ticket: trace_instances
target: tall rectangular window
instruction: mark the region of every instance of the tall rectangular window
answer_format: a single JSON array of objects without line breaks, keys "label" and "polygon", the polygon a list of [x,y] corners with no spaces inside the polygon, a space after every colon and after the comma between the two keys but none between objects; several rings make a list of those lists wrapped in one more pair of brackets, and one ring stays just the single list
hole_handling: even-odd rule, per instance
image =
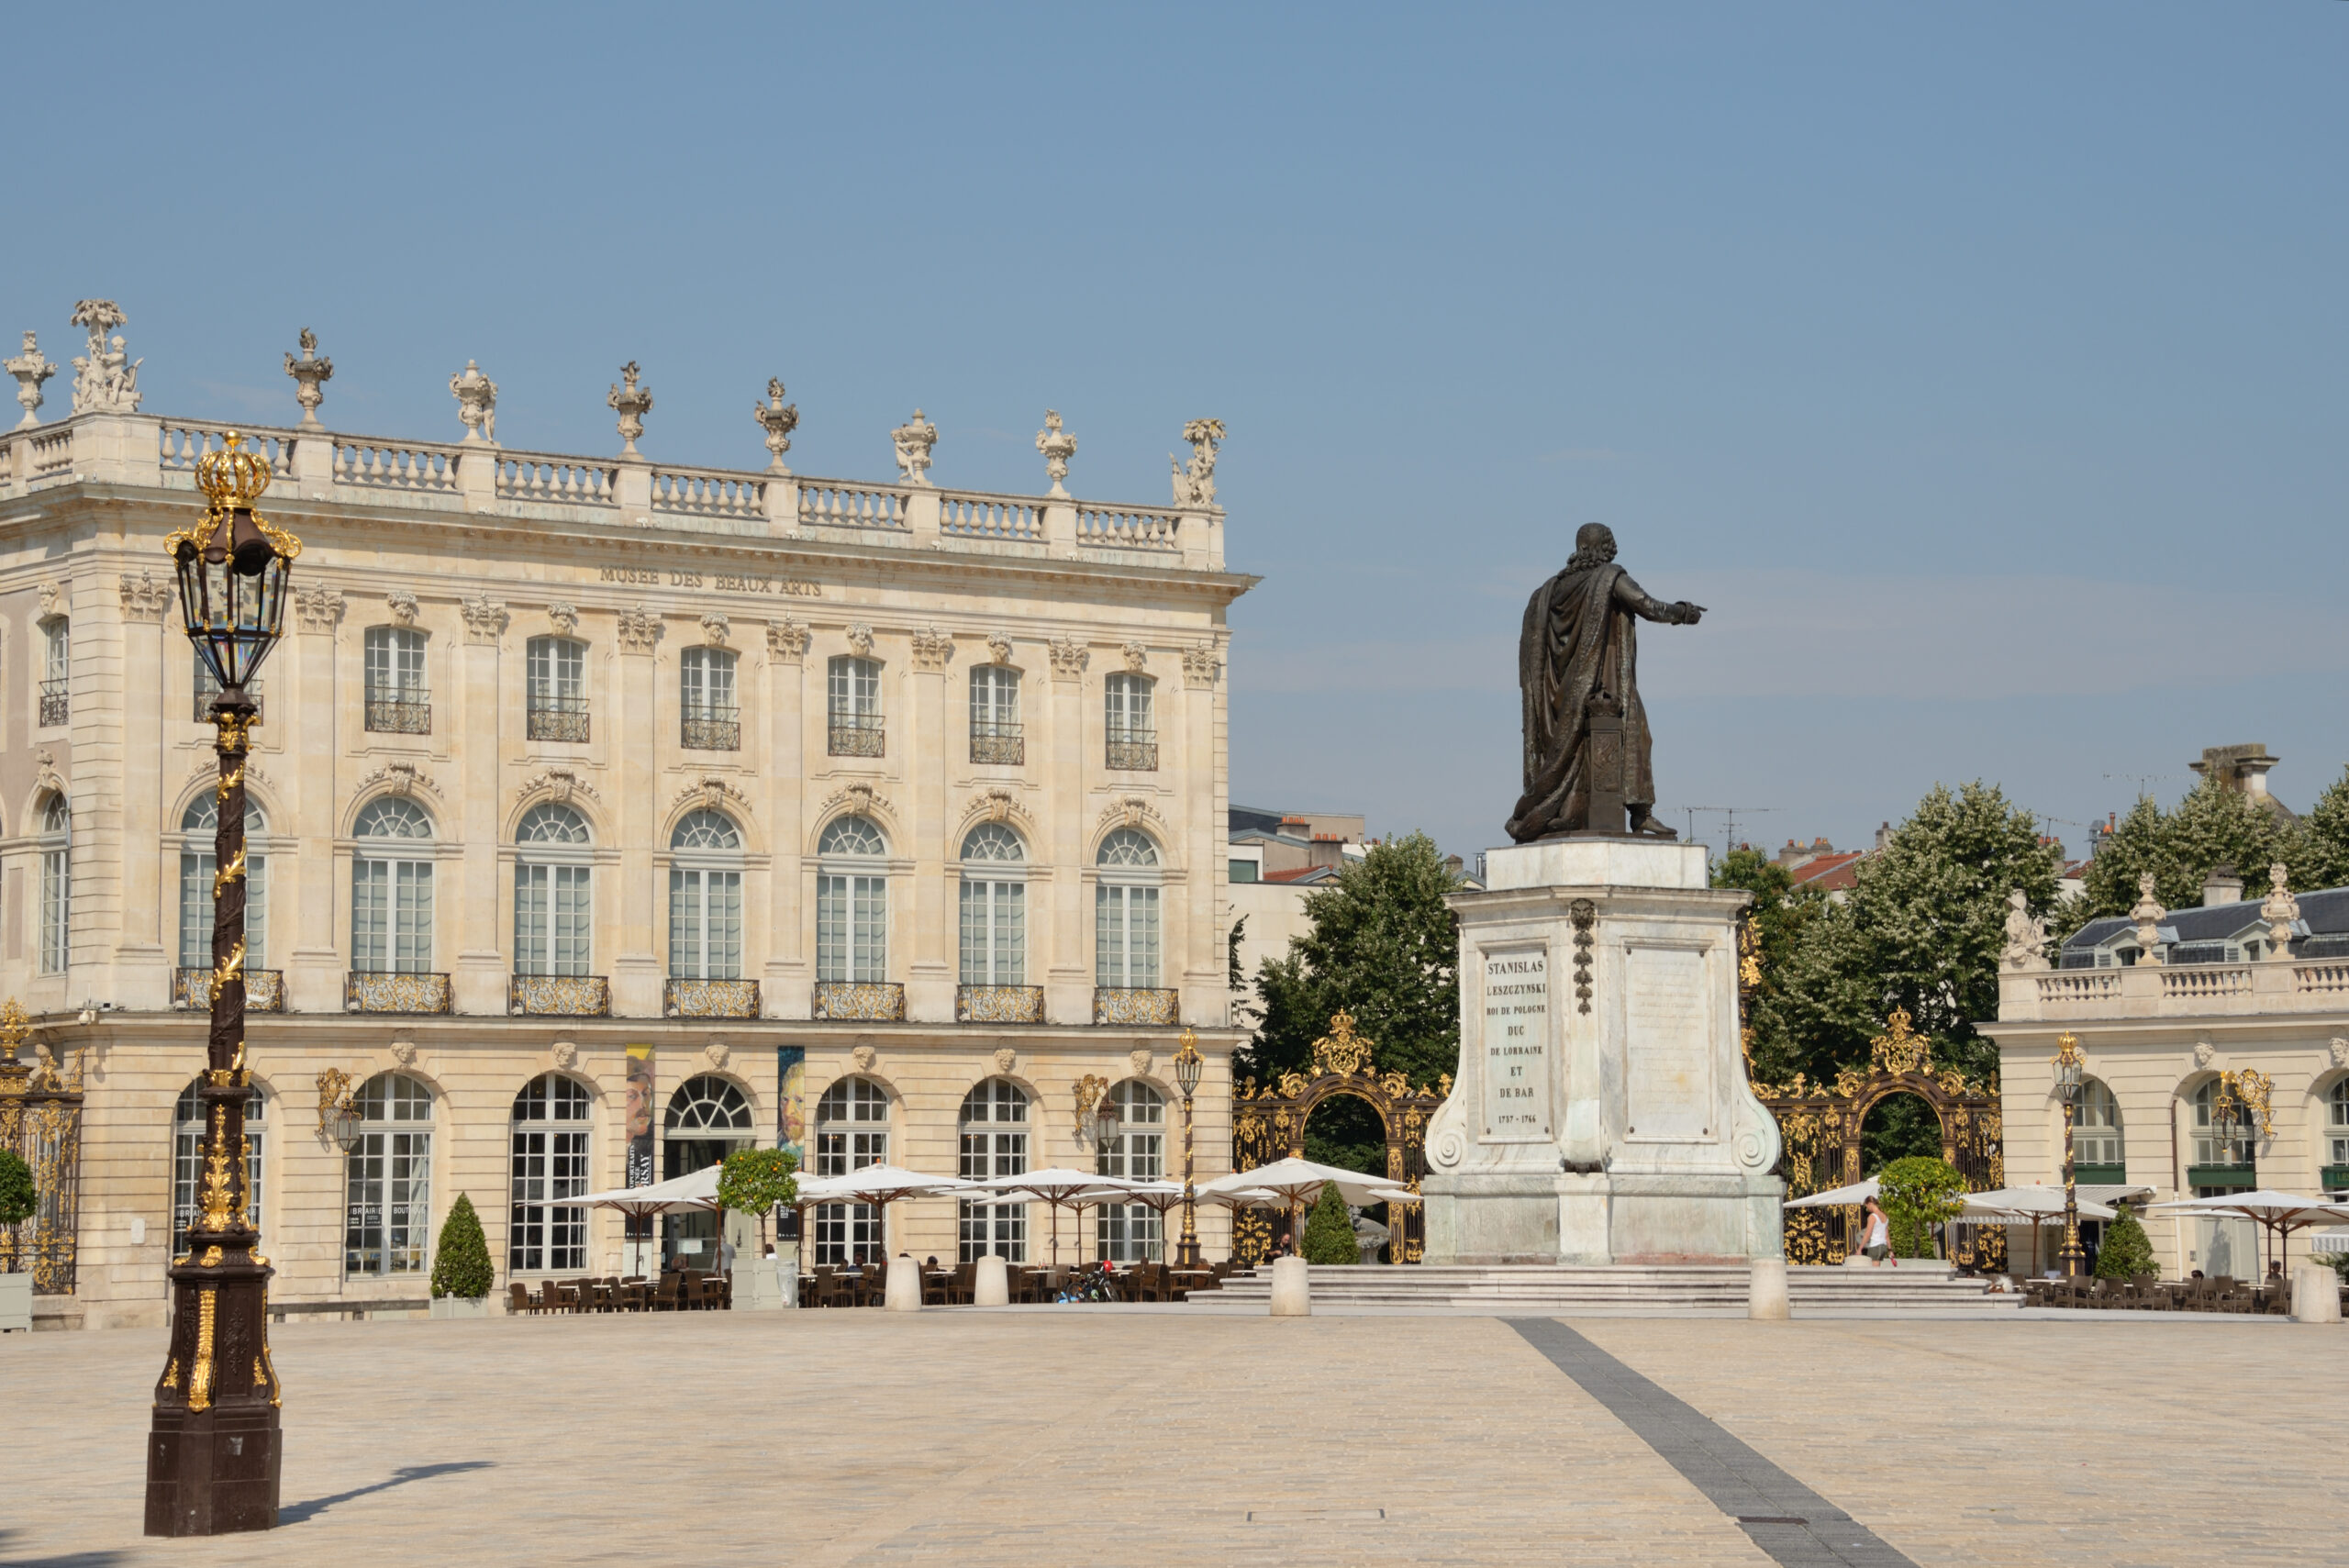
[{"label": "tall rectangular window", "polygon": [[515,973],[523,974],[585,976],[592,973],[592,867],[523,863],[516,866],[515,931]]},{"label": "tall rectangular window", "polygon": [[365,630],[363,646],[365,728],[371,731],[417,734],[430,733],[429,692],[426,678],[426,638],[423,632],[409,628],[376,627]]},{"label": "tall rectangular window", "polygon": [[41,727],[65,726],[70,720],[70,619],[59,616],[43,622],[43,676],[39,692],[39,722]]},{"label": "tall rectangular window", "polygon": [[43,809],[39,845],[40,896],[38,963],[41,973],[63,973],[70,963],[72,876],[70,854],[71,812],[62,795],[52,795]]},{"label": "tall rectangular window", "polygon": [[1152,682],[1145,675],[1123,673],[1108,675],[1105,684],[1107,767],[1119,770],[1152,771],[1157,768],[1157,748],[1152,711]]},{"label": "tall rectangular window", "polygon": [[1097,985],[1107,988],[1154,988],[1159,985],[1160,960],[1159,887],[1105,884],[1097,885]]},{"label": "tall rectangular window", "polygon": [[686,748],[731,751],[740,749],[739,710],[736,698],[736,656],[727,650],[707,647],[690,647],[680,654],[681,742]]},{"label": "tall rectangular window", "polygon": [[670,973],[674,978],[737,979],[741,978],[741,873],[686,867],[673,867],[670,873]]},{"label": "tall rectangular window", "polygon": [[585,644],[572,639],[549,636],[530,639],[526,647],[526,734],[528,739],[584,742],[589,739],[587,701],[584,687]]},{"label": "tall rectangular window", "polygon": [[1024,735],[1019,706],[1020,673],[999,665],[974,666],[970,674],[970,708],[971,760],[975,762],[1019,764],[1024,761]]},{"label": "tall rectangular window", "polygon": [[818,980],[839,982],[880,982],[887,980],[886,926],[886,877],[836,874],[818,875]]},{"label": "tall rectangular window", "polygon": [[1024,885],[1022,882],[985,879],[965,875],[960,885],[960,983],[968,985],[1024,985]]},{"label": "tall rectangular window", "polygon": [[832,658],[828,664],[828,750],[829,754],[878,757],[885,754],[879,663],[863,657],[841,656]]},{"label": "tall rectangular window", "polygon": [[426,861],[356,859],[353,863],[352,969],[367,973],[430,973],[433,968],[432,940],[433,898],[432,862]]}]

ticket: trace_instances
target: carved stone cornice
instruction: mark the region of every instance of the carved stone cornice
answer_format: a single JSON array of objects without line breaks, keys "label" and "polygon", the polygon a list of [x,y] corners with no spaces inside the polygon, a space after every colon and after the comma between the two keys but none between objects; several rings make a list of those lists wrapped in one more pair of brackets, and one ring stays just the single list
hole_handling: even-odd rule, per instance
[{"label": "carved stone cornice", "polygon": [[[66,783],[56,768],[54,752],[48,745],[36,747],[34,754],[37,771],[34,785],[35,798],[50,794],[61,795],[68,793]],[[207,752],[203,759],[207,769],[217,769],[213,757]]]},{"label": "carved stone cornice", "polygon": [[298,587],[294,595],[298,630],[304,633],[333,635],[347,610],[347,601],[341,593],[323,585]]},{"label": "carved stone cornice", "polygon": [[1000,665],[1008,665],[1011,662],[1013,644],[1008,631],[997,630],[988,634],[985,639],[991,662]]},{"label": "carved stone cornice", "polygon": [[460,610],[464,621],[468,642],[479,644],[492,644],[497,641],[509,623],[508,610],[502,602],[491,600],[484,590],[471,598],[461,601]]},{"label": "carved stone cornice", "polygon": [[1147,668],[1148,651],[1144,645],[1137,641],[1128,641],[1121,645],[1121,651],[1128,673],[1143,673]]},{"label": "carved stone cornice", "polygon": [[1016,822],[1028,829],[1032,838],[1035,827],[1032,817],[1024,807],[1016,790],[1008,786],[997,785],[974,792],[966,805],[960,822],[960,831],[965,832],[981,821],[999,824]]},{"label": "carved stone cornice", "polygon": [[599,794],[571,767],[558,765],[545,769],[523,782],[517,795],[518,805],[526,804],[541,794],[557,805],[568,805],[575,795],[600,803]]},{"label": "carved stone cornice", "polygon": [[705,614],[699,618],[707,646],[722,648],[728,643],[730,628],[729,618],[725,613],[713,611]]},{"label": "carved stone cornice", "polygon": [[1072,636],[1065,635],[1050,640],[1047,645],[1052,674],[1056,680],[1075,680],[1083,677],[1089,661],[1089,651],[1085,645]]},{"label": "carved stone cornice", "polygon": [[173,595],[170,587],[154,578],[151,573],[142,570],[135,578],[128,573],[121,574],[118,583],[121,608],[126,618],[159,622],[170,606]]},{"label": "carved stone cornice", "polygon": [[1195,646],[1183,651],[1181,659],[1186,687],[1193,689],[1208,689],[1215,685],[1220,668],[1218,647],[1212,639],[1203,639]]},{"label": "carved stone cornice", "polygon": [[807,624],[796,617],[787,616],[778,620],[771,620],[766,623],[766,640],[771,658],[796,662],[803,659],[809,645],[810,634]]},{"label": "carved stone cornice", "polygon": [[653,653],[662,631],[660,617],[641,605],[619,611],[618,620],[618,640],[620,652],[628,655],[649,656]]},{"label": "carved stone cornice", "polygon": [[559,601],[549,604],[546,611],[551,625],[556,633],[565,638],[575,634],[578,623],[578,612],[573,605]]},{"label": "carved stone cornice", "polygon": [[672,800],[670,810],[674,813],[691,805],[712,810],[720,809],[729,806],[738,812],[747,811],[749,804],[746,797],[722,776],[713,773],[706,773],[681,790]]},{"label": "carved stone cornice", "polygon": [[361,779],[357,786],[359,795],[365,796],[379,790],[384,794],[403,797],[413,797],[420,792],[438,800],[443,798],[442,794],[430,777],[416,762],[401,760],[387,761],[383,767]]},{"label": "carved stone cornice", "polygon": [[47,621],[67,615],[70,610],[70,603],[59,584],[45,582],[36,586],[40,606],[39,620]]},{"label": "carved stone cornice", "polygon": [[1127,795],[1112,800],[1097,817],[1096,833],[1116,827],[1139,828],[1147,822],[1157,825],[1163,838],[1164,820],[1151,801],[1140,795]]},{"label": "carved stone cornice", "polygon": [[404,591],[395,591],[386,595],[386,605],[395,622],[401,627],[412,627],[417,618],[419,611],[418,602],[413,594]]},{"label": "carved stone cornice", "polygon": [[877,816],[894,820],[896,814],[890,802],[868,783],[857,782],[849,784],[835,791],[822,802],[818,817],[827,820],[835,815]]},{"label": "carved stone cornice", "polygon": [[846,629],[846,638],[851,648],[857,656],[868,658],[872,655],[874,645],[874,633],[869,625],[860,622],[851,624]]},{"label": "carved stone cornice", "polygon": [[954,646],[950,638],[932,626],[915,630],[911,635],[912,668],[918,673],[942,673],[954,651]]}]

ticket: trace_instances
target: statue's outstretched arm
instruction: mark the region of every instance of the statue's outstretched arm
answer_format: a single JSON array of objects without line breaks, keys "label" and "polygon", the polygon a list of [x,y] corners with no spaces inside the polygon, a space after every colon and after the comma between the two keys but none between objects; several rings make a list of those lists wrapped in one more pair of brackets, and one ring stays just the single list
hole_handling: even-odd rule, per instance
[{"label": "statue's outstretched arm", "polygon": [[1618,574],[1613,591],[1615,600],[1641,617],[1665,624],[1696,624],[1705,608],[1684,600],[1666,604],[1647,595],[1628,573]]}]

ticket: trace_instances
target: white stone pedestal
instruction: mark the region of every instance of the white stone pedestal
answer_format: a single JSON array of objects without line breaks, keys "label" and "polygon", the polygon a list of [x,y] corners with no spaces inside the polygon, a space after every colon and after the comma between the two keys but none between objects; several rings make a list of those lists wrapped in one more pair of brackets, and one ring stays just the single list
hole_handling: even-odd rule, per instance
[{"label": "white stone pedestal", "polygon": [[918,1263],[911,1257],[902,1255],[890,1260],[885,1284],[885,1309],[891,1311],[918,1311],[922,1309],[922,1284]]},{"label": "white stone pedestal", "polygon": [[2297,1322],[2336,1324],[2343,1321],[2339,1296],[2340,1277],[2331,1267],[2322,1265],[2299,1265],[2294,1268],[2291,1285],[2291,1315]]},{"label": "white stone pedestal", "polygon": [[1308,1264],[1303,1258],[1283,1257],[1274,1261],[1271,1273],[1270,1316],[1310,1316],[1310,1301]]},{"label": "white stone pedestal", "polygon": [[1003,1307],[1008,1305],[1008,1269],[1005,1259],[999,1254],[989,1253],[978,1260],[974,1277],[973,1305],[980,1307]]},{"label": "white stone pedestal", "polygon": [[1735,920],[1748,895],[1709,887],[1702,846],[1623,837],[1576,837],[1496,850],[1486,855],[1487,889],[1452,896],[1461,925],[1462,1056],[1452,1094],[1429,1124],[1426,1259],[1431,1263],[1715,1262],[1782,1256],[1777,1127],[1747,1086],[1738,1036]]}]

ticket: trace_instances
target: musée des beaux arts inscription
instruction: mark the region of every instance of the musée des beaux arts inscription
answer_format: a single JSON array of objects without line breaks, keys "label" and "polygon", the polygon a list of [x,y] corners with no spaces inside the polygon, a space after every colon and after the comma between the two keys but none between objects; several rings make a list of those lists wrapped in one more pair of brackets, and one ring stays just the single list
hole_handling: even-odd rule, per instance
[{"label": "mus\u00e9e des beaux arts inscription", "polygon": [[1484,1141],[1544,1140],[1551,1137],[1550,1050],[1546,949],[1487,951],[1484,956],[1483,1012],[1484,1075]]},{"label": "mus\u00e9e des beaux arts inscription", "polygon": [[808,597],[820,597],[820,587],[814,583],[760,575],[707,573],[691,569],[654,569],[607,565],[598,568],[599,583],[703,589],[718,592]]}]

